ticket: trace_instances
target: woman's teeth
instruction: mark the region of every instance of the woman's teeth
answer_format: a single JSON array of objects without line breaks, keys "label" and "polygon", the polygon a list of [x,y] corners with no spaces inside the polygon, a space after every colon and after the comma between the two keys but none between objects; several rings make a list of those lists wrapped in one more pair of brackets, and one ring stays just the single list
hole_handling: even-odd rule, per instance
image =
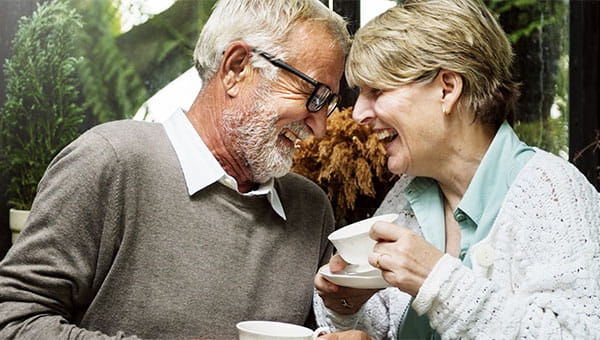
[{"label": "woman's teeth", "polygon": [[382,130],[377,132],[377,138],[385,144],[386,144],[392,141],[398,134],[398,133],[392,130]]}]

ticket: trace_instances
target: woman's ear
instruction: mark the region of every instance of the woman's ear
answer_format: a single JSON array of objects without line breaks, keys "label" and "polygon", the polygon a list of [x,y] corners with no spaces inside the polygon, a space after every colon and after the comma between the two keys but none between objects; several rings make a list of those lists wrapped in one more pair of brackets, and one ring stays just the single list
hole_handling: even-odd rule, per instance
[{"label": "woman's ear", "polygon": [[220,75],[220,80],[227,94],[231,97],[236,97],[239,93],[243,82],[248,79],[248,75],[251,69],[250,62],[251,52],[249,46],[241,42],[233,42],[224,52],[219,71]]},{"label": "woman's ear", "polygon": [[444,114],[450,114],[456,106],[459,98],[462,93],[463,85],[463,80],[462,76],[455,72],[447,70],[441,70],[438,75],[438,80],[441,87],[442,93],[441,99],[442,105],[442,110]]}]

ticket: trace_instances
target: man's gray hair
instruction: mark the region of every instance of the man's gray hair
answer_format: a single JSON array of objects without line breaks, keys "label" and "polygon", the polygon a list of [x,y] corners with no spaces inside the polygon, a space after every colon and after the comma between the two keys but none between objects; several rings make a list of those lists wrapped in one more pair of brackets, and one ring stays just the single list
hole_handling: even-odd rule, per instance
[{"label": "man's gray hair", "polygon": [[[194,63],[204,86],[214,75],[221,61],[224,52],[230,44],[236,41],[240,41],[258,49],[263,50],[280,58],[286,58],[286,39],[289,33],[298,24],[308,22],[320,24],[332,34],[333,44],[342,50],[345,56],[348,52],[350,47],[350,37],[344,19],[317,0],[220,0],[216,4],[210,17],[204,26],[196,45],[194,53]],[[253,58],[253,65],[258,68],[264,69],[270,64],[261,58]],[[270,73],[263,72],[263,76],[269,79],[274,79],[277,73],[277,68],[269,67]]]}]

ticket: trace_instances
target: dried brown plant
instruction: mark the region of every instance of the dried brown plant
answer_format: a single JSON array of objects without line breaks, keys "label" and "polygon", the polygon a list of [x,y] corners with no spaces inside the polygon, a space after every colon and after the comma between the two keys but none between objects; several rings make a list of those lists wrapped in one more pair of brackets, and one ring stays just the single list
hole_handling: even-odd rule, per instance
[{"label": "dried brown plant", "polygon": [[352,222],[370,216],[378,206],[397,178],[387,168],[387,159],[383,145],[372,132],[370,127],[357,124],[352,119],[352,107],[340,111],[336,110],[328,119],[327,133],[322,139],[311,138],[302,142],[294,157],[294,165],[292,170],[314,181],[327,193],[332,203],[338,225]]}]

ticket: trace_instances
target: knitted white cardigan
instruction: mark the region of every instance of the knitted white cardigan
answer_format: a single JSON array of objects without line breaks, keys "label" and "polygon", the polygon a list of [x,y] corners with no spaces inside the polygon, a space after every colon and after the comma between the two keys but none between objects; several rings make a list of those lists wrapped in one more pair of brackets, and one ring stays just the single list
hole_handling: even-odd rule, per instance
[{"label": "knitted white cardigan", "polygon": [[[573,165],[549,153],[536,149],[536,154],[524,167],[511,186],[490,232],[486,238],[471,247],[472,269],[466,267],[457,259],[448,255],[442,257],[424,283],[411,306],[420,314],[428,314],[431,326],[445,339],[467,338],[486,339],[600,339],[600,194]],[[378,293],[353,316],[343,316],[325,308],[319,296],[315,296],[315,312],[320,326],[329,326],[336,330],[352,328],[362,329],[378,339],[395,339],[400,321],[407,306],[408,296],[395,288],[388,288]],[[406,180],[398,183],[387,197],[398,199],[399,204],[393,204],[388,198],[376,214],[389,212],[404,207],[401,193],[406,185]],[[411,212],[403,211],[403,216],[408,227],[415,228],[417,222]]]}]

